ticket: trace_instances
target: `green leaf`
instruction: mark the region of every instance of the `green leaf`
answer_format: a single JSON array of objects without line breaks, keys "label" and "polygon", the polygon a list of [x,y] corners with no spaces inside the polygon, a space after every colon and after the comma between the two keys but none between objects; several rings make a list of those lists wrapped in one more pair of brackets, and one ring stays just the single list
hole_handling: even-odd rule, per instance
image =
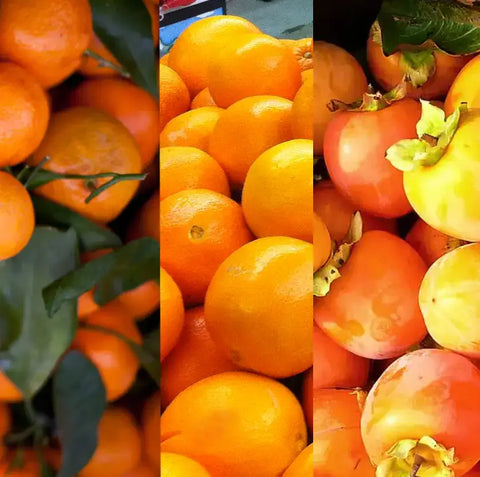
[{"label": "green leaf", "polygon": [[70,345],[76,328],[75,303],[65,303],[49,320],[42,296],[42,290],[45,286],[74,269],[78,260],[78,251],[77,236],[73,230],[64,232],[44,227],[37,227],[29,244],[20,254],[8,260],[0,262],[0,319],[2,326],[0,361],[2,369],[23,393],[27,399],[32,397],[44,384],[54,367],[58,359]]},{"label": "green leaf", "polygon": [[36,218],[38,224],[47,225],[68,229],[73,228],[77,234],[81,251],[92,251],[105,248],[113,248],[121,245],[121,241],[118,236],[111,231],[94,223],[77,213],[65,207],[37,196],[33,195],[32,198],[35,210]]},{"label": "green leaf", "polygon": [[97,35],[108,49],[129,73],[133,81],[139,86],[145,89],[158,99],[158,88],[155,61],[155,50],[151,30],[151,17],[142,0],[90,0],[93,16],[94,29]]},{"label": "green leaf", "polygon": [[428,79],[434,75],[436,68],[436,63],[432,48],[416,52],[408,51],[403,51],[401,54],[400,64],[406,76],[406,79],[415,87],[419,87],[428,81]]},{"label": "green leaf", "polygon": [[53,394],[55,417],[62,449],[62,466],[57,477],[73,477],[89,462],[97,446],[97,432],[98,424],[106,407],[106,392],[99,373],[95,365],[79,352],[71,350],[60,362],[55,373],[53,381]]},{"label": "green leaf", "polygon": [[467,7],[453,0],[384,0],[378,18],[382,33],[383,50],[387,56],[409,45],[437,47],[451,54],[463,55],[473,53],[480,50],[480,11]]}]

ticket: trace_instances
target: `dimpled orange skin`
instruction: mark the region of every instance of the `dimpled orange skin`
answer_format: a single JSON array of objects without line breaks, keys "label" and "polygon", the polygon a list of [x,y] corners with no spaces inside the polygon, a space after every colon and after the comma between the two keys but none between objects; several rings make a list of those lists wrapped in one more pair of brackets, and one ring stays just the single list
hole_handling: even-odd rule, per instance
[{"label": "dimpled orange skin", "polygon": [[162,452],[160,456],[161,464],[161,475],[164,477],[209,477],[212,475],[206,471],[204,467],[192,459],[183,455],[166,452]]},{"label": "dimpled orange skin", "polygon": [[294,40],[290,39],[281,39],[281,42],[291,49],[297,59],[300,66],[302,72],[313,68],[313,38],[303,38]]},{"label": "dimpled orange skin", "polygon": [[316,298],[314,320],[327,335],[341,346],[355,354],[372,359],[382,359],[400,356],[412,346],[420,342],[426,334],[426,328],[418,304],[418,292],[427,268],[420,256],[408,243],[398,237],[383,231],[369,231],[354,246],[350,256],[345,265],[341,267],[341,278],[334,281],[328,294],[324,297]]},{"label": "dimpled orange skin", "polygon": [[159,235],[160,226],[159,223],[159,212],[160,204],[159,191],[157,190],[140,209],[129,228],[127,235],[129,240],[132,240],[136,238],[147,237],[155,238],[158,242],[160,240]]},{"label": "dimpled orange skin", "polygon": [[230,37],[250,32],[260,33],[259,29],[246,19],[229,15],[205,18],[195,22],[182,32],[171,49],[169,55],[169,65],[182,77],[189,89],[192,97],[208,86],[207,72],[209,61],[226,42],[230,41]]},{"label": "dimpled orange skin", "polygon": [[220,165],[207,153],[199,149],[191,147],[166,147],[161,149],[160,154],[160,173],[161,177],[160,186],[160,201],[166,197],[182,190],[199,188],[213,190],[227,196],[230,196],[230,190],[227,177]]},{"label": "dimpled orange skin", "polygon": [[236,364],[244,368],[274,377],[284,377],[296,375],[312,366],[312,293],[313,245],[300,240],[286,237],[268,237],[253,241],[233,253],[220,265],[209,286],[205,302],[205,317],[208,330],[220,349]]},{"label": "dimpled orange skin", "polygon": [[292,100],[302,83],[300,67],[294,54],[279,40],[268,35],[254,34],[245,34],[230,38],[211,59],[208,68],[208,87],[213,99],[218,106],[225,108],[244,98],[259,95],[271,95],[283,97]]},{"label": "dimpled orange skin", "polygon": [[292,101],[275,96],[255,96],[240,100],[226,109],[216,124],[211,136],[208,150],[211,155],[225,171],[232,185],[236,188],[241,188],[244,182],[250,167],[261,154],[270,148],[280,143],[292,139],[291,122]]},{"label": "dimpled orange skin", "polygon": [[290,465],[282,476],[283,477],[305,477],[313,475],[313,444],[310,444],[300,453],[291,465]]},{"label": "dimpled orange skin", "polygon": [[150,465],[158,472],[160,465],[160,417],[161,413],[160,392],[158,391],[149,397],[145,403],[142,413],[142,428],[144,448],[144,452]]},{"label": "dimpled orange skin", "polygon": [[158,134],[159,128],[159,106],[155,98],[143,89],[122,78],[100,78],[83,81],[73,92],[70,97],[70,105],[75,106],[85,106],[99,109],[109,114],[123,123],[136,140],[142,159],[143,170],[152,162],[157,151],[159,142]]},{"label": "dimpled orange skin", "polygon": [[206,327],[203,307],[199,306],[185,311],[185,324],[176,345],[169,355],[162,363],[162,381],[161,392],[163,409],[167,407],[176,396],[190,385],[212,375],[230,371],[235,371],[240,369],[221,353],[212,339]]},{"label": "dimpled orange skin", "polygon": [[286,236],[312,242],[313,238],[312,198],[313,190],[313,141],[304,139],[297,139],[280,144],[269,149],[257,158],[248,171],[242,194],[242,205],[248,225],[252,231],[257,237],[273,236]]},{"label": "dimpled orange skin", "polygon": [[[83,55],[78,71],[84,75],[93,77],[108,76],[114,76],[119,74],[117,71],[107,66],[100,66],[97,60],[86,55]],[[119,63],[94,32],[88,45],[88,49],[102,58],[118,67],[121,67]]]},{"label": "dimpled orange skin", "polygon": [[[141,158],[135,140],[121,122],[103,112],[92,108],[76,107],[56,113],[52,116],[45,138],[28,163],[33,166],[38,165],[46,156],[50,157],[49,161],[43,165],[44,169],[63,174],[95,174],[107,172],[114,172],[122,174],[137,174],[141,172]],[[110,222],[118,216],[133,197],[138,187],[138,181],[124,181],[111,187],[86,205],[85,201],[91,192],[84,180],[69,180],[64,179],[51,182],[36,189],[36,193],[71,209],[92,220],[102,223]],[[106,183],[109,178],[96,180],[97,186]]]},{"label": "dimpled orange skin", "polygon": [[49,108],[47,96],[33,76],[26,70],[12,63],[0,62],[0,100],[2,107],[0,114],[0,167],[16,165],[24,160],[38,147],[46,132],[49,119]]},{"label": "dimpled orange skin", "polygon": [[88,464],[78,473],[78,477],[96,477],[104,475],[111,477],[120,477],[125,473],[135,468],[140,462],[142,448],[141,435],[133,416],[126,410],[119,408],[109,408],[104,413],[100,421],[98,429],[98,444],[94,454]]},{"label": "dimpled orange skin", "polygon": [[478,410],[480,403],[480,372],[468,359],[450,351],[434,349],[424,349],[411,352],[395,361],[381,376],[368,394],[361,421],[362,437],[371,460],[377,465],[385,458],[385,453],[398,441],[404,439],[419,439],[423,436],[430,436],[448,449],[454,448],[455,457],[459,459],[458,463],[452,466],[456,476],[463,476],[480,458],[480,446],[476,436],[480,421]]},{"label": "dimpled orange skin", "polygon": [[212,376],[194,384],[181,393],[164,412],[161,418],[161,451],[181,453],[199,462],[211,473],[212,477],[238,477],[258,475],[280,475],[306,446],[307,432],[301,406],[292,392],[282,384],[272,379],[251,373],[239,372],[230,372]]},{"label": "dimpled orange skin", "polygon": [[254,238],[246,225],[241,206],[224,195],[205,189],[189,189],[169,196],[160,203],[160,230],[161,264],[176,282],[181,291],[185,304],[190,307],[203,303],[208,286],[219,265],[233,252]]},{"label": "dimpled orange skin", "polygon": [[11,175],[0,170],[0,227],[2,231],[0,238],[0,261],[5,260],[14,256],[21,252],[27,245],[34,231],[35,221],[33,205],[29,194],[21,183]]},{"label": "dimpled orange skin", "polygon": [[292,109],[292,126],[293,138],[306,139],[314,140],[313,124],[314,108],[314,80],[313,75],[306,76],[306,78],[294,98]]},{"label": "dimpled orange skin", "polygon": [[215,102],[211,96],[210,91],[207,89],[209,88],[205,88],[197,94],[193,99],[191,105],[191,109],[196,109],[200,107],[211,106],[217,106]]},{"label": "dimpled orange skin", "polygon": [[480,108],[480,90],[478,87],[478,78],[480,74],[480,57],[476,56],[468,62],[456,77],[448,92],[445,102],[445,111],[448,116],[463,102],[466,102],[469,108]]},{"label": "dimpled orange skin", "polygon": [[89,43],[93,33],[91,8],[88,0],[60,0],[53,2],[49,0],[2,0],[0,12],[0,57],[8,59],[24,67],[33,74],[44,88],[49,88],[61,82],[75,71],[80,64],[82,56]]}]

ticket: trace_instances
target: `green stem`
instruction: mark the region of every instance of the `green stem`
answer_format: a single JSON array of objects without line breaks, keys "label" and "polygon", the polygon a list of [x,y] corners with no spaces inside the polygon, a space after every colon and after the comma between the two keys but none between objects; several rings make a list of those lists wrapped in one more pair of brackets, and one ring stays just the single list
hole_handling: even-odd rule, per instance
[{"label": "green stem", "polygon": [[23,430],[17,433],[13,433],[6,436],[5,441],[6,445],[12,445],[19,444],[23,442],[27,439],[34,433],[37,428],[37,424],[34,424]]},{"label": "green stem", "polygon": [[38,165],[34,167],[31,173],[29,175],[29,172],[31,168],[27,166],[20,171],[17,176],[17,179],[22,182],[25,176],[27,178],[23,186],[27,189],[32,180],[38,173],[45,164],[50,160],[50,156],[47,156],[42,159]]},{"label": "green stem", "polygon": [[89,49],[84,50],[84,55],[90,57],[98,62],[98,66],[112,69],[120,74],[123,78],[131,78],[130,74],[123,68],[107,60],[101,56]]}]

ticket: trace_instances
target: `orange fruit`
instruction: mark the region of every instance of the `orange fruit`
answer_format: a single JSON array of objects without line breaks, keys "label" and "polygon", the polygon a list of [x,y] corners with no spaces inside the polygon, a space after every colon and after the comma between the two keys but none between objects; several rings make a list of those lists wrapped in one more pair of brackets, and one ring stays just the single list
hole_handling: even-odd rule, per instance
[{"label": "orange fruit", "polygon": [[283,39],[281,40],[294,54],[300,66],[302,72],[313,68],[313,38],[303,38],[295,40],[287,39]]},{"label": "orange fruit", "polygon": [[462,102],[466,102],[469,108],[480,108],[480,94],[478,86],[478,80],[480,69],[480,57],[477,55],[466,64],[458,74],[449,89],[445,102],[445,112],[447,116],[454,112],[454,111]]},{"label": "orange fruit", "polygon": [[[33,166],[37,165],[46,157],[51,158],[42,168],[58,173],[79,174],[85,175],[112,172],[123,174],[136,174],[141,172],[141,159],[136,142],[124,125],[106,113],[92,108],[76,107],[56,113],[52,116],[45,138],[28,163]],[[134,195],[138,187],[138,181],[124,181],[113,186],[87,204],[84,202],[91,192],[88,182],[83,180],[67,180],[63,179],[54,181],[36,189],[36,193],[73,210],[92,220],[103,223],[110,222],[120,214]],[[110,179],[95,179],[95,185],[100,186]]]},{"label": "orange fruit", "polygon": [[[133,383],[140,365],[138,358],[126,341],[112,334],[103,331],[79,327],[72,343],[72,348],[81,352],[91,360],[97,367],[105,387],[108,401],[114,401],[126,393]],[[109,304],[88,316],[85,320],[87,324],[111,330],[140,345],[142,342],[142,338],[136,326],[129,316],[121,307],[115,304]]]},{"label": "orange fruit", "polygon": [[23,400],[23,394],[16,386],[6,375],[4,372],[0,372],[0,402],[18,402]]},{"label": "orange fruit", "polygon": [[[99,76],[111,76],[118,75],[117,71],[107,66],[100,65],[97,60],[86,55],[83,55],[79,68],[79,72],[86,76],[98,77]],[[105,60],[119,67],[121,66],[120,64],[94,32],[88,45],[88,49]]]},{"label": "orange fruit", "polygon": [[181,114],[169,121],[163,129],[160,135],[160,147],[175,146],[185,146],[196,147],[208,153],[208,150],[210,137],[217,122],[223,113],[223,109],[216,107],[201,107]]},{"label": "orange fruit", "polygon": [[46,132],[49,119],[49,106],[46,94],[31,74],[24,69],[12,63],[0,62],[0,83],[3,87],[0,91],[0,102],[2,106],[0,114],[0,167],[16,165],[24,160],[38,147]]},{"label": "orange fruit", "polygon": [[139,464],[141,457],[141,434],[133,417],[127,410],[120,408],[109,408],[104,413],[100,421],[98,428],[98,444],[94,454],[88,464],[78,473],[78,477],[96,477],[100,476],[119,477],[132,470]]},{"label": "orange fruit", "polygon": [[143,89],[122,78],[99,78],[84,81],[75,89],[70,97],[70,105],[75,106],[84,106],[99,109],[109,114],[124,124],[136,141],[142,158],[143,170],[153,161],[158,148],[159,115],[158,110],[159,106],[155,98]]},{"label": "orange fruit", "polygon": [[166,408],[178,394],[189,386],[207,377],[224,372],[238,370],[238,367],[228,360],[218,348],[212,339],[205,323],[204,310],[202,306],[186,310],[184,327],[176,345],[169,355],[162,363],[162,381],[161,386],[162,406]]},{"label": "orange fruit", "polygon": [[238,477],[258,475],[271,476],[280,475],[293,461],[306,445],[307,433],[301,406],[291,391],[279,382],[263,376],[242,372],[231,372],[214,375],[194,384],[178,395],[161,416],[161,452],[171,452],[183,454],[197,461],[207,469],[213,477],[227,476]]},{"label": "orange fruit", "polygon": [[217,53],[219,48],[236,35],[249,32],[260,33],[259,29],[247,20],[236,16],[225,15],[205,18],[195,22],[185,29],[175,42],[169,53],[169,65],[182,77],[189,89],[192,97],[208,86],[207,73],[208,64],[213,55]]},{"label": "orange fruit", "polygon": [[301,452],[290,466],[286,470],[282,477],[308,477],[313,475],[313,444],[310,444]]},{"label": "orange fruit", "polygon": [[144,0],[144,3],[150,15],[151,19],[151,27],[153,42],[156,48],[159,44],[159,9],[158,4],[153,3],[149,0]]},{"label": "orange fruit", "polygon": [[146,400],[142,413],[142,424],[144,447],[145,454],[150,464],[157,472],[160,467],[160,416],[161,412],[160,403],[160,392],[156,392]]},{"label": "orange fruit", "polygon": [[201,107],[212,106],[216,106],[216,105],[212,97],[208,88],[205,88],[199,92],[194,98],[192,101],[191,105],[191,109],[195,109]]},{"label": "orange fruit", "polygon": [[155,472],[151,466],[145,463],[140,463],[139,465],[132,470],[121,475],[121,477],[158,477],[158,473]]},{"label": "orange fruit", "polygon": [[159,242],[159,232],[160,228],[159,223],[159,203],[160,205],[159,191],[156,191],[141,208],[129,228],[128,237],[130,240],[143,237],[151,237],[157,239]]},{"label": "orange fruit", "polygon": [[95,302],[94,295],[94,290],[92,289],[84,293],[78,298],[77,309],[77,316],[80,321],[84,321],[84,318],[88,317],[92,313],[98,310],[101,307]]},{"label": "orange fruit", "polygon": [[161,264],[173,278],[181,290],[185,304],[191,306],[203,303],[206,291],[212,277],[220,264],[233,252],[253,238],[245,222],[241,206],[229,198],[217,192],[204,189],[192,189],[178,192],[162,200],[160,206],[160,232]]},{"label": "orange fruit", "polygon": [[162,93],[160,97],[160,131],[162,131],[168,122],[175,117],[189,110],[190,102],[190,94],[185,84],[182,79],[173,69],[166,65],[160,63],[159,68],[159,88]]},{"label": "orange fruit", "polygon": [[314,212],[313,217],[314,260],[314,271],[318,270],[320,267],[326,263],[330,256],[332,251],[332,244],[329,232],[325,224],[321,218],[318,214]]},{"label": "orange fruit", "polygon": [[10,450],[0,464],[0,477],[37,477],[41,475],[40,470],[40,466],[35,451],[31,448],[19,448]]},{"label": "orange fruit", "polygon": [[[10,432],[12,425],[12,421],[10,409],[6,403],[0,402],[0,439],[1,439]],[[2,450],[0,447],[0,454]]]},{"label": "orange fruit", "polygon": [[312,431],[313,429],[313,368],[311,368],[305,373],[302,388],[302,404],[308,428]]},{"label": "orange fruit", "polygon": [[294,138],[303,139],[308,139],[313,140],[314,136],[313,127],[314,105],[314,84],[313,75],[308,75],[294,98],[292,109],[292,132]]},{"label": "orange fruit", "polygon": [[160,270],[160,308],[161,312],[160,327],[160,358],[161,360],[168,355],[175,345],[179,337],[183,327],[184,321],[184,308],[181,293],[177,285],[168,273],[161,267]]},{"label": "orange fruit", "polygon": [[311,78],[313,81],[313,68],[311,69],[306,70],[301,73],[302,77],[302,82],[303,84],[306,80]]},{"label": "orange fruit", "polygon": [[168,67],[169,58],[170,54],[168,53],[164,55],[160,58],[160,64],[167,65]]},{"label": "orange fruit", "polygon": [[281,41],[268,35],[254,34],[245,34],[232,37],[222,46],[210,60],[208,68],[208,87],[215,102],[218,106],[226,108],[239,100],[250,96],[263,95],[271,95],[283,97],[292,100],[301,84],[301,71],[295,56]]},{"label": "orange fruit", "polygon": [[161,149],[160,154],[160,173],[161,177],[160,186],[160,198],[161,200],[177,192],[188,189],[207,189],[215,191],[230,197],[230,190],[227,178],[223,170],[218,163],[207,153],[199,149],[191,147],[176,147],[166,147]]},{"label": "orange fruit", "polygon": [[237,365],[273,377],[285,377],[297,374],[312,366],[312,322],[313,310],[312,293],[313,245],[300,240],[286,237],[267,237],[250,242],[234,252],[220,265],[209,286],[205,301],[205,320],[213,340],[226,355]]},{"label": "orange fruit", "polygon": [[22,251],[28,243],[34,231],[35,221],[33,205],[29,194],[21,183],[14,177],[8,173],[0,171],[0,228],[2,232],[0,236],[0,261],[13,257]]},{"label": "orange fruit", "polygon": [[35,76],[42,86],[46,88],[58,84],[73,73],[80,64],[82,56],[89,43],[92,33],[92,18],[89,0],[60,0],[53,2],[49,0],[2,0],[2,5],[0,11],[0,57],[7,59],[22,66]]},{"label": "orange fruit", "polygon": [[274,96],[255,96],[240,100],[225,110],[216,124],[210,137],[209,152],[218,162],[225,171],[231,183],[238,188],[244,183],[248,170],[258,156],[271,147],[288,140],[292,139],[291,124],[292,101]]},{"label": "orange fruit", "polygon": [[162,452],[160,457],[161,461],[161,475],[164,477],[210,477],[210,473],[206,471],[204,467],[192,459],[183,455],[166,452]]},{"label": "orange fruit", "polygon": [[317,40],[314,45],[314,70],[322,74],[314,74],[314,95],[316,107],[314,109],[314,146],[316,154],[323,154],[323,140],[326,128],[334,113],[327,108],[328,103],[333,99],[337,99],[347,103],[351,103],[361,97],[363,93],[367,91],[368,84],[364,71],[356,59],[345,50],[335,45]]},{"label": "orange fruit", "polygon": [[158,283],[152,280],[151,280],[131,290],[124,292],[113,301],[118,304],[119,304],[128,315],[136,320],[140,320],[146,318],[159,308],[160,298],[160,291]]},{"label": "orange fruit", "polygon": [[242,197],[242,205],[247,223],[252,231],[257,237],[274,236],[285,236],[297,238],[311,242],[313,239],[312,232],[313,154],[313,141],[304,139],[298,139],[282,143],[269,149],[259,156],[249,169],[244,185]]}]

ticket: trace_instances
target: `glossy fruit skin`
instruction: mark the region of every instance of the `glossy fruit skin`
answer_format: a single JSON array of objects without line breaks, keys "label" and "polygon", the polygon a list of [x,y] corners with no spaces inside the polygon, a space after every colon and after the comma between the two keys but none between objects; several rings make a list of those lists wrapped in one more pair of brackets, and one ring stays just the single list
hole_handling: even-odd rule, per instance
[{"label": "glossy fruit skin", "polygon": [[0,56],[16,63],[24,67],[33,74],[44,88],[48,88],[59,83],[72,74],[79,65],[83,54],[93,33],[91,8],[88,0],[61,0],[54,2],[47,0],[31,0],[27,1],[11,0],[2,0],[2,7],[0,11]]},{"label": "glossy fruit skin", "polygon": [[[404,173],[404,188],[409,201],[417,214],[429,225],[443,233],[465,241],[473,242],[480,241],[480,209],[477,204],[480,196],[480,161],[478,153],[480,149],[480,137],[477,133],[480,127],[480,110],[476,109],[462,114],[458,128],[445,153],[437,163],[430,167],[421,167]],[[437,194],[440,189],[443,194]]]},{"label": "glossy fruit skin", "polygon": [[[117,71],[111,68],[99,65],[98,61],[86,55],[83,55],[78,71],[84,75],[90,77],[95,77],[114,76],[119,75]],[[116,59],[101,41],[95,33],[93,33],[88,46],[89,50],[111,63],[119,67],[121,66]]]},{"label": "glossy fruit skin", "polygon": [[47,96],[38,82],[28,71],[13,63],[5,62],[0,62],[0,81],[2,88],[0,92],[0,99],[2,106],[2,111],[0,115],[0,167],[16,165],[24,160],[38,147],[46,132],[50,114]]},{"label": "glossy fruit skin", "polygon": [[324,297],[316,298],[315,321],[326,334],[340,345],[357,355],[373,359],[382,359],[399,356],[404,353],[412,346],[421,341],[426,334],[426,328],[418,304],[418,292],[427,268],[423,261],[414,249],[402,239],[383,231],[371,231],[364,234],[359,242],[355,244],[348,260],[341,270],[341,277],[333,282],[329,293]]},{"label": "glossy fruit skin", "polygon": [[211,96],[210,92],[208,88],[205,88],[197,94],[192,100],[191,105],[191,109],[196,109],[200,107],[211,106],[217,106],[215,102]]},{"label": "glossy fruit skin", "polygon": [[0,402],[4,402],[9,403],[18,402],[23,400],[23,395],[21,392],[3,372],[0,372]]},{"label": "glossy fruit skin", "polygon": [[314,45],[314,70],[323,72],[314,76],[314,96],[315,100],[314,119],[314,146],[315,154],[322,154],[325,131],[328,123],[332,120],[334,114],[326,107],[332,99],[337,99],[347,103],[350,103],[360,98],[367,89],[368,85],[364,71],[356,59],[345,50],[335,45],[326,42],[316,41]]},{"label": "glossy fruit skin", "polygon": [[325,389],[314,391],[314,418],[313,453],[314,477],[374,477],[375,473],[366,453],[360,433],[361,406],[365,393],[359,393],[351,390]]},{"label": "glossy fruit skin", "polygon": [[478,293],[480,282],[480,244],[476,243],[463,246],[452,251],[442,257],[432,265],[425,276],[420,289],[419,298],[420,307],[429,333],[442,347],[476,359],[480,359],[480,328],[477,324],[480,311],[480,302]]},{"label": "glossy fruit skin", "polygon": [[153,280],[151,280],[131,290],[124,292],[113,301],[118,304],[135,320],[142,320],[146,318],[159,308],[160,298],[159,286],[157,282]]},{"label": "glossy fruit skin", "polygon": [[281,42],[291,49],[297,59],[300,66],[302,72],[313,68],[313,38],[303,38],[294,40],[290,39],[281,39]]},{"label": "glossy fruit skin", "polygon": [[159,191],[157,190],[145,203],[138,212],[127,232],[127,236],[128,240],[132,240],[136,238],[146,237],[150,237],[154,238],[158,241],[160,241],[160,233],[159,216],[160,202]]},{"label": "glossy fruit skin", "polygon": [[194,384],[181,393],[177,397],[162,414],[161,421],[162,451],[181,453],[199,462],[215,477],[229,476],[234,477],[242,477],[246,475],[280,475],[306,446],[307,432],[301,407],[292,392],[279,382],[256,374],[240,372],[217,374]]},{"label": "glossy fruit skin", "polygon": [[218,51],[212,58],[208,66],[208,86],[213,99],[218,106],[226,108],[236,102],[244,98],[259,95],[275,95],[292,101],[301,84],[301,71],[295,55],[279,40],[268,35],[257,34],[253,33],[231,37]]},{"label": "glossy fruit skin", "polygon": [[[429,100],[433,99],[442,98],[446,95],[452,83],[462,68],[469,60],[471,56],[457,56],[449,55],[442,51],[438,50],[433,53],[436,66],[436,72],[421,87],[415,88],[409,83],[407,87],[407,95],[413,98]],[[371,71],[376,80],[383,90],[390,91],[401,82],[404,75],[401,65],[399,63],[401,59],[401,53],[397,52],[387,56],[384,55],[381,45],[375,42],[371,36],[370,36],[367,42],[367,60]]]},{"label": "glossy fruit skin", "polygon": [[445,102],[445,111],[447,115],[451,114],[462,102],[466,102],[469,108],[480,108],[480,90],[478,87],[478,77],[480,73],[480,58],[476,56],[468,62],[456,77],[448,92]]},{"label": "glossy fruit skin", "polygon": [[144,449],[144,452],[150,465],[158,472],[160,468],[160,417],[161,413],[160,392],[157,391],[148,398],[144,405],[141,418]]},{"label": "glossy fruit skin", "polygon": [[233,253],[220,265],[209,286],[205,301],[205,319],[210,334],[221,350],[236,364],[244,368],[274,377],[285,377],[295,375],[312,366],[312,284],[313,254],[312,245],[297,239],[282,237],[265,237],[245,245]]},{"label": "glossy fruit skin", "polygon": [[304,412],[305,417],[308,428],[311,432],[313,429],[313,368],[311,368],[304,374],[304,378],[302,388],[302,405]]},{"label": "glossy fruit skin", "polygon": [[215,272],[222,262],[233,252],[254,238],[246,225],[241,206],[231,199],[216,192],[204,189],[183,190],[167,197],[160,203],[160,231],[161,265],[168,271],[179,287],[186,305],[191,306],[203,303],[208,286]]},{"label": "glossy fruit skin", "polygon": [[311,444],[303,450],[286,470],[282,477],[306,477],[312,475],[313,471],[313,444]]},{"label": "glossy fruit skin", "polygon": [[475,437],[480,421],[478,410],[480,403],[480,372],[468,359],[450,351],[433,349],[424,349],[411,352],[395,361],[382,375],[368,394],[361,420],[362,437],[371,460],[377,465],[385,457],[385,453],[398,441],[404,439],[418,439],[424,436],[430,436],[448,449],[453,447],[459,462],[452,467],[456,475],[461,476],[472,467],[480,458],[480,445]]},{"label": "glossy fruit skin", "polygon": [[298,139],[308,139],[313,140],[314,138],[313,124],[312,119],[314,115],[314,80],[313,75],[307,75],[297,93],[293,101],[292,112],[292,126],[293,138]]},{"label": "glossy fruit skin", "polygon": [[160,133],[164,129],[166,124],[175,117],[188,111],[190,102],[190,94],[187,87],[180,76],[173,69],[166,65],[160,64],[159,67],[159,82],[162,93],[160,100],[160,108],[159,112],[160,116]]},{"label": "glossy fruit skin", "polygon": [[399,217],[411,211],[411,206],[408,201],[403,188],[402,172],[396,169],[385,157],[387,149],[400,140],[416,138],[416,126],[421,114],[420,103],[409,98],[396,102],[387,108],[373,112],[355,112],[339,111],[328,125],[325,134],[324,149],[325,161],[332,181],[341,193],[346,197],[359,209],[380,217],[391,218]]},{"label": "glossy fruit skin", "polygon": [[194,460],[183,455],[166,452],[162,452],[160,456],[161,462],[161,475],[165,477],[210,477],[210,473],[206,471],[204,467]]},{"label": "glossy fruit skin", "polygon": [[304,139],[297,139],[279,144],[267,150],[257,158],[248,171],[242,194],[242,205],[247,223],[252,231],[257,237],[276,236],[285,236],[313,242],[312,217],[313,148],[313,141]]}]

